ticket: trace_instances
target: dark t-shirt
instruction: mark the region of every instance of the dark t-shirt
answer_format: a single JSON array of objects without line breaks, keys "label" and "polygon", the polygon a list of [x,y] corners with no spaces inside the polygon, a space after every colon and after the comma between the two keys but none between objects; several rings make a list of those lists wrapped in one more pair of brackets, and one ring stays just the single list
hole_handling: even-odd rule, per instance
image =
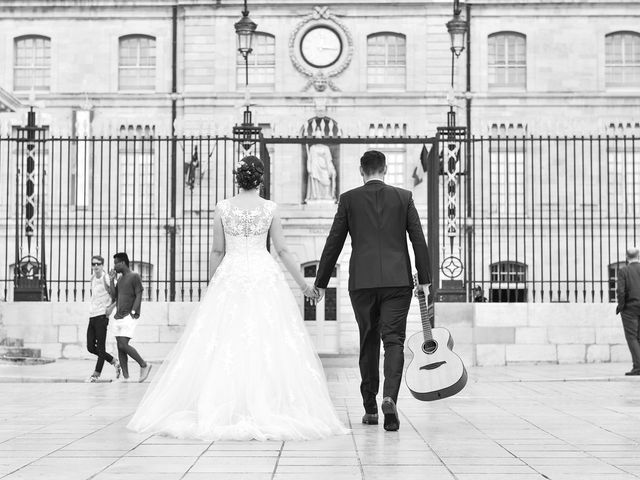
[{"label": "dark t-shirt", "polygon": [[[130,314],[134,307],[137,313],[140,314],[141,293],[142,295],[143,288],[139,274],[133,272],[122,275],[117,282],[116,289],[117,310],[114,319],[120,319]],[[140,296],[136,306],[136,297]]]}]

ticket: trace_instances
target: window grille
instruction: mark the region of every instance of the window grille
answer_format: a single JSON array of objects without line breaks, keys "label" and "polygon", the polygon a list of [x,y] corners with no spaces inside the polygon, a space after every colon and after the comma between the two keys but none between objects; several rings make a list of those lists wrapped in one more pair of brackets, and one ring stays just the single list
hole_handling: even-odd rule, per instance
[{"label": "window grille", "polygon": [[152,300],[152,286],[154,266],[150,263],[141,261],[135,261],[131,260],[131,270],[139,274],[140,275],[142,284],[144,289],[143,293],[143,297],[147,300]]},{"label": "window grille", "polygon": [[[304,321],[315,321],[321,318],[325,321],[337,321],[337,290],[332,279],[326,289],[325,294],[324,301],[313,306],[310,302],[304,301]],[[303,276],[310,281],[315,279],[319,262],[313,262],[302,265]],[[334,267],[330,277],[333,279],[337,278],[337,267]],[[317,311],[324,307],[324,312]]]},{"label": "window grille", "polygon": [[156,87],[156,38],[144,35],[131,35],[129,36],[121,37],[119,41],[119,90],[124,91],[137,91],[141,90],[154,91]]},{"label": "window grille", "polygon": [[121,125],[118,143],[118,152],[119,162],[118,167],[119,189],[118,196],[119,214],[129,217],[150,217],[154,211],[154,163],[156,144],[152,138],[155,134],[155,126],[129,125]]},{"label": "window grille", "polygon": [[392,33],[378,33],[367,36],[367,85],[368,89],[387,89],[402,90],[406,88],[406,39],[404,35]]},{"label": "window grille", "polygon": [[521,34],[513,32],[504,32],[491,34],[488,39],[488,80],[489,88],[503,88],[526,89],[526,37]]},{"label": "window grille", "polygon": [[14,91],[49,91],[51,87],[51,41],[49,37],[34,35],[15,38],[14,73]]},{"label": "window grille", "polygon": [[[385,178],[385,182],[391,185],[403,188],[407,187],[408,183],[407,172],[407,155],[406,144],[401,143],[395,144],[374,144],[369,144],[368,149],[373,149],[382,152],[386,156],[387,172]],[[369,124],[369,137],[381,137],[383,138],[402,137],[406,136],[407,128],[406,124],[381,123],[377,124]]]},{"label": "window grille", "polygon": [[[248,67],[249,85],[273,89],[275,85],[275,36],[264,33],[255,33],[253,41],[253,49],[251,53],[248,57]],[[240,88],[245,86],[245,61],[243,56],[238,51],[237,58],[237,85]]]},{"label": "window grille", "polygon": [[640,87],[640,34],[635,32],[617,32],[606,35],[605,40],[605,81],[606,87]]},{"label": "window grille", "polygon": [[500,261],[490,265],[490,277],[491,283],[489,292],[490,302],[527,302],[527,265],[523,263],[512,261]]},{"label": "window grille", "polygon": [[526,198],[525,191],[525,161],[527,146],[525,138],[527,131],[526,125],[520,124],[493,124],[489,132],[493,138],[490,147],[491,202],[493,213],[502,216],[526,216],[525,203]]}]

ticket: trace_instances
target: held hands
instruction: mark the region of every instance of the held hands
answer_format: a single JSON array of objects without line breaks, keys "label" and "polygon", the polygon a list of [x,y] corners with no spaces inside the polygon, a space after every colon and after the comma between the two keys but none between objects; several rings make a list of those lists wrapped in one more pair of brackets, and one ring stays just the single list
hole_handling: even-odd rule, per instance
[{"label": "held hands", "polygon": [[311,305],[315,305],[317,303],[318,299],[317,293],[315,288],[313,285],[306,283],[305,285],[301,287],[303,294],[306,298],[306,302],[307,300]]},{"label": "held hands", "polygon": [[325,288],[320,288],[313,285],[307,284],[303,289],[303,293],[311,305],[315,305],[322,300],[325,294]]},{"label": "held hands", "polygon": [[321,301],[324,297],[326,289],[315,286],[314,289],[315,290],[318,297],[316,301]]}]

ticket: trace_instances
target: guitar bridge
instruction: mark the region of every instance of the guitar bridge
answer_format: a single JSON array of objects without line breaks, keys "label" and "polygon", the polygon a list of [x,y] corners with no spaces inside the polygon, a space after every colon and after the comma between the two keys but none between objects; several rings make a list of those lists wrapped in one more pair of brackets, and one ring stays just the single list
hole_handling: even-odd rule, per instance
[{"label": "guitar bridge", "polygon": [[438,362],[437,362],[425,365],[419,368],[419,370],[432,370],[437,368],[441,366],[442,365],[448,363],[445,361],[440,361]]}]

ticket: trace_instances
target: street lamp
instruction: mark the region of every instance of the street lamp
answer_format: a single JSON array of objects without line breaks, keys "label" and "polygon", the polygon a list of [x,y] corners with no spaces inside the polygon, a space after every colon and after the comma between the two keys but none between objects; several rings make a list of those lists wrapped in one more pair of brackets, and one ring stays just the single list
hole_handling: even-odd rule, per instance
[{"label": "street lamp", "polygon": [[234,24],[235,29],[238,40],[238,50],[245,60],[245,85],[248,85],[248,56],[252,51],[253,35],[258,25],[250,19],[246,0],[244,0],[244,8],[242,12],[242,18]]},{"label": "street lamp", "polygon": [[[453,5],[453,17],[450,21],[446,23],[446,26],[451,38],[451,94],[453,97],[454,84],[455,60],[461,54],[464,49],[465,38],[467,31],[467,25],[466,21],[460,18],[461,10],[459,4],[459,0],[454,0]],[[455,114],[453,106],[453,98],[450,98],[450,109],[448,115],[447,127],[450,129],[454,129],[456,125]]]},{"label": "street lamp", "polygon": [[466,21],[461,19],[459,15],[461,10],[456,11],[454,6],[454,16],[446,25],[451,38],[451,50],[457,58],[461,54],[464,49],[464,43],[467,30],[467,26]]},{"label": "street lamp", "polygon": [[245,63],[245,87],[246,91],[245,98],[245,110],[243,113],[243,120],[241,125],[234,126],[233,131],[234,135],[240,136],[243,140],[242,145],[245,151],[249,149],[253,143],[251,139],[260,132],[260,127],[252,125],[252,113],[249,106],[248,87],[249,80],[248,71],[248,57],[252,50],[253,35],[258,25],[249,18],[249,11],[247,5],[247,0],[244,0],[244,6],[241,19],[237,22],[234,25],[238,41],[238,50],[244,59]]}]

